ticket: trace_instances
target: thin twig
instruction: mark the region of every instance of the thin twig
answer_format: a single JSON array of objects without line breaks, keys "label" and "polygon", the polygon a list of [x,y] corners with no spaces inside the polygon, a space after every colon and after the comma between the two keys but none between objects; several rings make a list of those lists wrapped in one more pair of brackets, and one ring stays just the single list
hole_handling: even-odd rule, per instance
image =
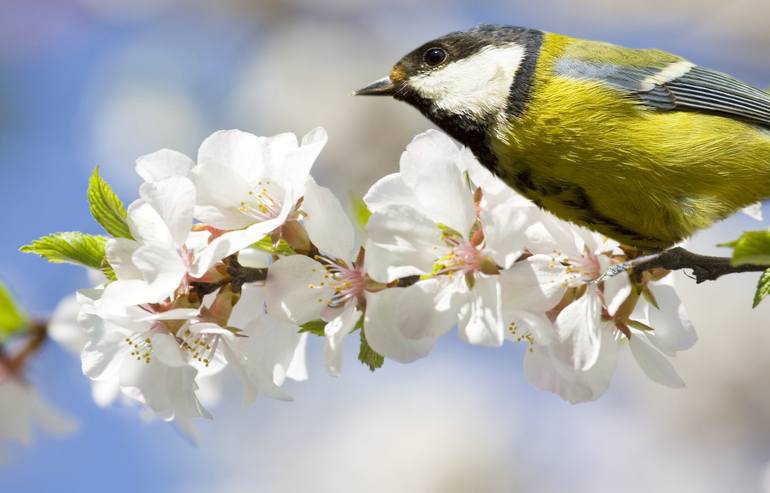
[{"label": "thin twig", "polygon": [[768,269],[768,266],[745,264],[747,265],[733,265],[730,258],[699,255],[680,247],[676,247],[665,251],[652,259],[641,262],[633,267],[633,273],[638,274],[658,268],[670,270],[677,270],[686,269],[691,270],[697,283],[714,280],[728,274],[750,272],[762,272]]}]

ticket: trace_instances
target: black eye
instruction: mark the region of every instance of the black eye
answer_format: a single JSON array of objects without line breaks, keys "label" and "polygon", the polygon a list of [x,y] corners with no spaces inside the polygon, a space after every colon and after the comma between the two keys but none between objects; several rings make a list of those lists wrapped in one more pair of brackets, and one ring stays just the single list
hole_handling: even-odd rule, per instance
[{"label": "black eye", "polygon": [[423,58],[424,62],[431,66],[436,66],[440,64],[446,60],[447,54],[445,50],[441,48],[435,47],[429,49],[424,53]]}]

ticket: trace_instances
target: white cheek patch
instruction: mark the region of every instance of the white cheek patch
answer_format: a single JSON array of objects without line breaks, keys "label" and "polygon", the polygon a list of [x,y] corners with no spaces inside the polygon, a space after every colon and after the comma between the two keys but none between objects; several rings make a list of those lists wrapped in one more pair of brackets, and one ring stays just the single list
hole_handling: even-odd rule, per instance
[{"label": "white cheek patch", "polygon": [[688,73],[695,65],[693,63],[686,61],[681,61],[670,64],[661,70],[661,71],[646,78],[641,84],[641,91],[651,91],[658,85],[662,85],[672,81],[681,77]]},{"label": "white cheek patch", "polygon": [[433,102],[438,108],[453,114],[462,114],[478,121],[506,109],[510,90],[519,67],[525,55],[525,49],[522,45],[512,43],[505,45],[484,48],[477,53],[461,60],[449,63],[445,67],[426,74],[413,77],[408,82],[417,93]]}]

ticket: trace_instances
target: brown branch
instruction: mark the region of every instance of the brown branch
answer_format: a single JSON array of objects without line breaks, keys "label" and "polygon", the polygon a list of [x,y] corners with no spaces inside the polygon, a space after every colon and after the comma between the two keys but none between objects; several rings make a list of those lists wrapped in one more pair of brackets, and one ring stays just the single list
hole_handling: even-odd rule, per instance
[{"label": "brown branch", "polygon": [[733,265],[730,258],[699,255],[680,247],[676,247],[665,251],[651,259],[643,261],[633,267],[632,271],[637,277],[643,272],[659,268],[670,270],[690,269],[697,283],[714,280],[728,274],[750,272],[763,272],[768,269],[768,266],[746,264],[747,265]]},{"label": "brown branch", "polygon": [[[639,278],[643,272],[659,269],[673,270],[690,270],[697,283],[715,280],[729,274],[751,272],[763,272],[769,268],[768,266],[748,264],[735,266],[731,262],[731,258],[700,255],[680,247],[676,247],[665,251],[654,257],[635,264],[631,263],[631,272],[633,276]],[[268,268],[248,268],[242,266],[231,258],[228,268],[229,279],[224,280],[221,284],[231,284],[235,289],[247,283],[266,281]],[[419,281],[419,276],[409,276],[392,282],[388,287],[408,287]],[[616,266],[622,270],[629,263]],[[222,287],[215,284],[216,288]]]}]

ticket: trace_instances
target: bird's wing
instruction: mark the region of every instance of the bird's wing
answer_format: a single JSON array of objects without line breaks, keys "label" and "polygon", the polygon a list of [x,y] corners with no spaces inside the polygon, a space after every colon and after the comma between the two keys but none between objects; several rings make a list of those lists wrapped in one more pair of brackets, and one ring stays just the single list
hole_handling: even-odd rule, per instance
[{"label": "bird's wing", "polygon": [[764,126],[770,127],[770,94],[740,81],[726,74],[700,67],[673,55],[655,50],[636,50],[600,43],[581,41],[568,48],[562,57],[556,60],[554,67],[556,75],[585,80],[597,80],[626,93],[634,95],[646,106],[661,110],[691,110],[718,114],[744,120]]}]

